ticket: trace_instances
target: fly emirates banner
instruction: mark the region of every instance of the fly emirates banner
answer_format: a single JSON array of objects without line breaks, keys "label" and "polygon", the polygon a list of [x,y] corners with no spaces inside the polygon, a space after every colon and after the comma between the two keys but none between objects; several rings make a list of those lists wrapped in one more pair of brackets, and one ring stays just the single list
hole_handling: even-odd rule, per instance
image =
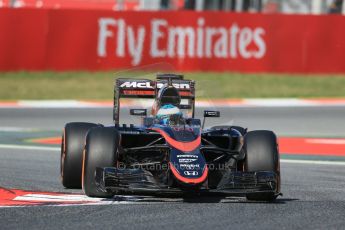
[{"label": "fly emirates banner", "polygon": [[345,73],[345,17],[339,16],[307,16],[285,15],[239,14],[220,12],[178,12],[174,11],[150,12],[128,12],[73,10],[1,9],[0,14],[0,70],[99,70],[120,69],[143,66],[158,63],[167,63],[178,71],[231,71],[254,72],[285,72],[318,73],[326,72],[339,73]]}]

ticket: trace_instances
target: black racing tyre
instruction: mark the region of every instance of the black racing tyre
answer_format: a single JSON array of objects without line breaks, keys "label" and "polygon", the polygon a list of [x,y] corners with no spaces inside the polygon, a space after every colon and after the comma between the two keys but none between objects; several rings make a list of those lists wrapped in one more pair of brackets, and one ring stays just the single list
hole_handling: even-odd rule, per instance
[{"label": "black racing tyre", "polygon": [[[244,167],[246,172],[265,171],[272,171],[278,174],[279,178],[277,187],[279,192],[280,186],[280,169],[278,147],[276,135],[271,131],[261,130],[256,131],[252,131],[247,133],[244,138],[244,149],[246,154]],[[267,201],[271,201],[276,200],[277,194],[273,192],[268,193],[259,193],[247,194],[247,200]]]},{"label": "black racing tyre", "polygon": [[120,136],[117,130],[113,127],[98,127],[90,130],[86,138],[86,143],[83,156],[82,179],[83,177],[82,183],[83,191],[87,196],[92,197],[109,198],[113,196],[112,192],[107,192],[101,191],[96,187],[95,178],[95,171],[97,167],[114,167],[117,161],[118,155],[118,148]]},{"label": "black racing tyre", "polygon": [[81,189],[82,160],[82,155],[84,147],[86,135],[89,129],[98,126],[92,123],[77,122],[66,123],[62,137],[61,150],[60,172],[62,183],[64,187],[68,188]]},{"label": "black racing tyre", "polygon": [[221,126],[214,126],[210,128],[214,130],[217,129],[229,129],[233,128],[237,130],[242,134],[240,135],[245,135],[247,131],[245,128],[238,126],[230,126],[225,125]]}]

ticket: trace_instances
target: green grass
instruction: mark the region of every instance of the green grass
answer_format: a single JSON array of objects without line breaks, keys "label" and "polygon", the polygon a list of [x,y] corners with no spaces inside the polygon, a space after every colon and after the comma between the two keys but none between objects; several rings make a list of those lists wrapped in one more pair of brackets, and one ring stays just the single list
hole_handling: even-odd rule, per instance
[{"label": "green grass", "polygon": [[[197,81],[197,97],[202,98],[300,98],[341,97],[345,97],[345,75],[307,75],[257,74],[221,73],[185,73],[186,77]],[[121,76],[127,76],[140,75],[147,78],[153,78],[154,74],[134,73],[128,73],[116,74],[113,72],[9,72],[7,73],[0,73],[0,100],[37,99],[81,99],[112,100],[113,94],[113,83],[115,78]]]}]

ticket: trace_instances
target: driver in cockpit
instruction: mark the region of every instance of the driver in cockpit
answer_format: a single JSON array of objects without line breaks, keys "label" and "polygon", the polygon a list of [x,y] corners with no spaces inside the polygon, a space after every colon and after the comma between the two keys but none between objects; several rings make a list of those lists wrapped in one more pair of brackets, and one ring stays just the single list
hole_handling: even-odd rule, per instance
[{"label": "driver in cockpit", "polygon": [[156,119],[157,119],[159,124],[164,125],[183,125],[184,123],[183,114],[178,107],[175,106],[171,104],[166,104],[159,108],[159,109],[156,114]]}]

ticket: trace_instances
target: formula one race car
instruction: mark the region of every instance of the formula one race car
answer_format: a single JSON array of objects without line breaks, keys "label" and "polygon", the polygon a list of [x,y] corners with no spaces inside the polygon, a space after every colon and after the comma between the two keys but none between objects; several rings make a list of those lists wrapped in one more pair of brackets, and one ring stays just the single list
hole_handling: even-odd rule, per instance
[{"label": "formula one race car", "polygon": [[[120,78],[116,80],[113,112],[114,126],[105,126],[98,124],[79,122],[67,123],[64,129],[61,150],[61,176],[63,186],[67,188],[82,188],[87,196],[109,198],[117,194],[125,193],[174,194],[189,194],[214,193],[227,194],[233,196],[246,196],[248,200],[273,201],[280,195],[280,166],[276,134],[271,131],[262,130],[247,132],[247,129],[237,126],[216,126],[209,129],[204,129],[204,124],[206,117],[220,117],[220,111],[204,111],[203,121],[194,117],[195,109],[195,82],[191,80],[185,80],[182,75],[168,74],[159,74],[156,80],[134,79]],[[122,98],[150,98],[155,100],[149,115],[147,109],[129,109],[130,115],[141,117],[142,124],[138,126],[132,125],[120,124],[120,102]]]}]

